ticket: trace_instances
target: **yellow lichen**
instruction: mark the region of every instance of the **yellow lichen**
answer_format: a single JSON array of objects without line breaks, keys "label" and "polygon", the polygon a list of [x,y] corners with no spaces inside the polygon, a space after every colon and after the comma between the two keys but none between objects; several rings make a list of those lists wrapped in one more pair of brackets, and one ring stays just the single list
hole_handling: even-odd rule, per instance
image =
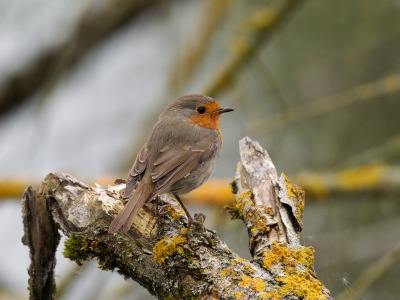
[{"label": "yellow lichen", "polygon": [[245,295],[243,291],[238,291],[240,292],[236,292],[235,295],[236,299],[242,299],[246,296]]},{"label": "yellow lichen", "polygon": [[311,247],[303,247],[297,249],[293,251],[293,255],[297,262],[303,266],[306,267],[307,271],[311,274],[313,274],[314,270],[314,249]]},{"label": "yellow lichen", "polygon": [[290,249],[286,246],[278,244],[279,243],[274,243],[272,246],[270,251],[264,252],[264,259],[263,264],[265,268],[271,268],[271,267],[276,265],[279,263],[281,263],[286,266],[295,266],[295,262],[293,258],[292,257],[292,253]]},{"label": "yellow lichen", "polygon": [[278,299],[282,299],[282,297],[291,293],[305,300],[323,300],[328,297],[323,293],[323,287],[321,283],[310,274],[306,272],[302,272],[300,273],[277,278],[276,280],[284,284],[278,292],[279,297]]},{"label": "yellow lichen", "polygon": [[167,212],[175,219],[177,219],[184,213],[183,210],[179,211],[180,210],[177,210],[169,204],[167,204],[164,209]]},{"label": "yellow lichen", "polygon": [[237,276],[237,273],[234,269],[230,268],[224,268],[221,272],[220,276],[223,278],[227,277],[236,276]]},{"label": "yellow lichen", "polygon": [[248,276],[243,275],[241,278],[241,280],[239,282],[239,286],[244,287],[250,287],[252,282],[252,278]]},{"label": "yellow lichen", "polygon": [[314,250],[312,247],[304,247],[293,250],[291,250],[288,246],[277,243],[273,243],[270,251],[264,252],[264,262],[263,260],[264,267],[269,268],[278,264],[278,263],[282,264],[286,268],[295,267],[298,265],[304,266],[308,271],[313,272],[313,268],[314,258],[313,256]]},{"label": "yellow lichen", "polygon": [[251,227],[251,231],[254,235],[257,234],[264,234],[271,230],[272,229],[268,226],[267,225],[268,221],[266,220],[265,216],[257,214],[253,219],[254,220],[254,224],[252,228]]},{"label": "yellow lichen", "polygon": [[266,285],[264,281],[262,279],[258,278],[254,278],[253,281],[253,285],[254,289],[258,292],[264,291],[266,287]]},{"label": "yellow lichen", "polygon": [[282,175],[285,181],[285,183],[287,190],[288,195],[287,193],[288,198],[296,205],[293,207],[295,210],[295,216],[298,222],[301,224],[302,212],[303,214],[305,203],[305,194],[304,190],[295,184],[290,181],[287,176],[283,173],[282,174]]},{"label": "yellow lichen", "polygon": [[154,259],[160,266],[166,259],[166,258],[178,253],[182,254],[184,253],[183,249],[179,246],[186,242],[186,238],[181,235],[177,235],[179,236],[171,237],[166,237],[155,244],[154,249],[153,247]]},{"label": "yellow lichen", "polygon": [[253,291],[260,292],[265,290],[266,286],[265,282],[262,279],[258,278],[253,278],[249,276],[243,275],[242,275],[241,279],[238,283],[240,287],[244,288],[248,288],[252,290]]},{"label": "yellow lichen", "polygon": [[247,262],[247,260],[241,257],[237,257],[237,260],[243,263]]},{"label": "yellow lichen", "polygon": [[274,243],[272,246],[270,251],[264,253],[264,267],[269,268],[280,264],[284,270],[285,276],[281,276],[275,279],[283,284],[282,286],[272,291],[267,292],[263,294],[266,297],[273,300],[281,299],[292,293],[302,299],[309,300],[326,299],[326,296],[323,292],[323,286],[318,280],[314,278],[313,273],[314,255],[313,257],[314,249],[311,247],[304,247],[293,250],[285,245]]},{"label": "yellow lichen", "polygon": [[244,217],[244,211],[246,204],[251,206],[253,203],[251,199],[252,197],[252,192],[249,190],[246,191],[241,193],[236,197],[234,207],[238,212],[241,217]]},{"label": "yellow lichen", "polygon": [[269,206],[265,206],[264,208],[264,212],[269,215],[274,215],[273,208]]}]

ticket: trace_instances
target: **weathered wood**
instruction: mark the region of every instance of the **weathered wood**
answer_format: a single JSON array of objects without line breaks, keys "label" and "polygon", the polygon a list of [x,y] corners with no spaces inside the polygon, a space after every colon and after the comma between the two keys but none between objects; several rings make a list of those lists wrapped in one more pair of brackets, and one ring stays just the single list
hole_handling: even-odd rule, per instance
[{"label": "weathered wood", "polygon": [[[167,195],[160,196],[160,207],[165,213],[155,225],[154,200],[147,204],[141,211],[127,235],[107,233],[108,226],[117,213],[122,209],[124,184],[105,187],[89,187],[66,174],[49,174],[44,180],[39,195],[33,192],[24,198],[24,203],[40,202],[43,214],[48,215],[68,238],[65,244],[64,255],[79,263],[92,258],[97,258],[100,268],[106,270],[116,270],[122,275],[138,282],[160,299],[324,299],[330,299],[329,292],[313,275],[313,249],[301,247],[298,241],[298,232],[301,228],[299,216],[294,198],[304,200],[300,189],[296,189],[283,177],[278,179],[272,162],[266,158],[268,154],[257,144],[248,139],[240,141],[241,160],[239,164],[236,182],[238,189],[235,200],[230,209],[232,214],[243,219],[248,227],[250,236],[250,247],[255,258],[252,262],[241,258],[226,246],[213,231],[207,230],[203,231],[201,226],[195,226],[189,234],[186,233],[187,220],[181,208],[173,198]],[[25,221],[26,237],[33,228]],[[24,215],[30,212],[25,207]],[[30,272],[31,278],[37,275]],[[283,202],[289,200],[289,205]]]},{"label": "weathered wood", "polygon": [[22,204],[22,210],[24,229],[23,243],[29,247],[31,262],[28,272],[30,276],[29,283],[30,299],[54,299],[56,288],[54,277],[54,270],[56,263],[55,255],[60,237],[55,223],[47,208],[46,198],[41,193],[37,193],[32,186],[29,186],[24,193]]}]

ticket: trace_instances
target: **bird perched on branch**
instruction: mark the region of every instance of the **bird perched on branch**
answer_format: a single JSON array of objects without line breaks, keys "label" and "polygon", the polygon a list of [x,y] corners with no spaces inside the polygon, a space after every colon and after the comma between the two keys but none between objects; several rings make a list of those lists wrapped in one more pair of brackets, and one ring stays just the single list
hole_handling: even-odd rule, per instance
[{"label": "bird perched on branch", "polygon": [[129,197],[127,204],[112,222],[109,228],[110,233],[120,230],[125,233],[129,230],[135,217],[146,202],[163,193],[172,193],[176,198],[184,210],[188,218],[188,233],[191,225],[196,222],[190,215],[180,199],[179,195],[188,193],[203,184],[211,175],[215,167],[222,145],[222,134],[219,127],[219,121],[221,113],[232,112],[232,108],[222,108],[220,104],[210,97],[194,94],[178,98],[171,103],[159,117],[158,121],[153,128],[148,139],[137,156],[126,182],[125,197]]}]

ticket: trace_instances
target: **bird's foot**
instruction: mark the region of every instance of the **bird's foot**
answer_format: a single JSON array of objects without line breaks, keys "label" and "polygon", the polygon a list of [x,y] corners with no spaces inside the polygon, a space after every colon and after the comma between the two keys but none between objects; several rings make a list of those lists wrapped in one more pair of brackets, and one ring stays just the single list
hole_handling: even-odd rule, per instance
[{"label": "bird's foot", "polygon": [[206,217],[205,216],[203,213],[196,213],[194,216],[194,218],[188,218],[188,222],[187,233],[188,235],[193,224],[195,224],[199,226],[203,232],[205,231],[204,222]]}]

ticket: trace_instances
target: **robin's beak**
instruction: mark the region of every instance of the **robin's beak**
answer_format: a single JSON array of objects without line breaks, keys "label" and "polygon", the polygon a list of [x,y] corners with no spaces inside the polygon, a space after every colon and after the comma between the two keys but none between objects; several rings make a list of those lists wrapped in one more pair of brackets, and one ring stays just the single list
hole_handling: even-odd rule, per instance
[{"label": "robin's beak", "polygon": [[234,111],[234,109],[228,108],[221,108],[215,111],[214,112],[214,113],[219,114],[225,113],[228,112]]}]

